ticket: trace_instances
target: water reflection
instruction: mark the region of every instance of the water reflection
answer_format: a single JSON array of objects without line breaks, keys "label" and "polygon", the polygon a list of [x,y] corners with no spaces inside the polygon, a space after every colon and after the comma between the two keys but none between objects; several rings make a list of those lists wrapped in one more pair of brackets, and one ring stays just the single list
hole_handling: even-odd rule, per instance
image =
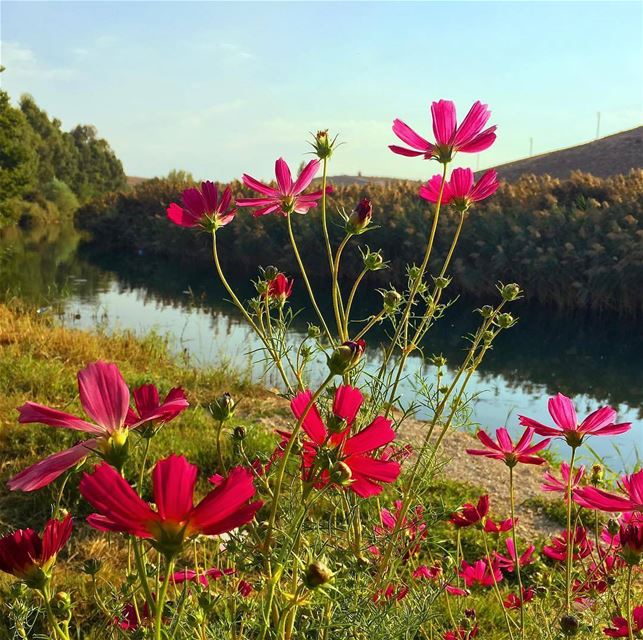
[{"label": "water reflection", "polygon": [[[68,321],[87,328],[101,321],[108,328],[117,326],[139,330],[157,329],[172,334],[180,347],[203,364],[223,357],[242,367],[249,362],[248,351],[257,345],[226,299],[213,274],[174,269],[171,264],[154,263],[143,255],[126,257],[90,255],[80,244],[80,236],[71,228],[51,226],[45,229],[0,231],[0,279],[4,295],[16,295],[38,305],[59,303]],[[643,413],[643,333],[633,324],[615,320],[598,323],[555,315],[517,303],[513,310],[520,320],[516,327],[501,336],[472,382],[471,393],[481,393],[472,419],[492,429],[506,422],[510,428],[517,428],[517,411],[547,422],[546,397],[558,391],[575,397],[580,410],[592,410],[600,403],[609,403],[619,410],[621,419],[640,420]],[[466,345],[461,337],[475,329],[478,318],[465,300],[458,300],[430,333],[425,354],[442,352],[453,365],[462,359]],[[632,466],[637,458],[636,447],[642,443],[640,422],[630,434],[614,439],[594,439],[592,446],[616,467]],[[415,374],[432,377],[434,371],[419,357],[409,362],[409,374],[402,390],[404,399],[411,399]],[[306,328],[306,315],[301,313],[292,329],[293,340],[302,336]],[[365,315],[377,310],[378,300],[357,300],[359,310]],[[306,298],[294,298],[294,308],[306,308]],[[371,347],[385,337],[383,332],[370,338]],[[242,295],[253,296],[252,289],[241,286]],[[252,373],[258,378],[263,368],[256,364]],[[618,443],[624,452],[620,454],[613,449],[612,441]],[[370,349],[371,367],[378,363]]]}]

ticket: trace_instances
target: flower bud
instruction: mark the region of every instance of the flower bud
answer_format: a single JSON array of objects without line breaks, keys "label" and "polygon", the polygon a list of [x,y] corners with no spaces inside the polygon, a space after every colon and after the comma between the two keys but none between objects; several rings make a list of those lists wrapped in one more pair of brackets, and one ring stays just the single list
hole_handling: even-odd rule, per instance
[{"label": "flower bud", "polygon": [[337,136],[331,141],[328,134],[328,130],[319,130],[314,137],[314,141],[310,143],[314,150],[315,154],[320,160],[327,159],[332,155],[337,138]]},{"label": "flower bud", "polygon": [[96,575],[100,570],[102,566],[102,562],[96,558],[90,558],[83,563],[83,567],[82,571],[86,574],[92,576]]},{"label": "flower bud", "polygon": [[209,409],[215,420],[224,422],[232,418],[234,414],[235,404],[231,395],[226,392],[209,405]]},{"label": "flower bud", "polygon": [[485,305],[479,309],[478,308],[478,312],[482,315],[482,317],[487,319],[491,317],[492,316],[494,312],[494,308],[490,305]]},{"label": "flower bud", "polygon": [[369,249],[363,257],[364,268],[370,271],[374,271],[379,270],[385,267],[384,261],[382,256],[381,251],[372,252]]},{"label": "flower bud", "polygon": [[337,415],[331,414],[327,420],[327,428],[330,433],[340,433],[346,430],[348,425],[345,419]]},{"label": "flower bud", "polygon": [[60,591],[55,594],[51,600],[50,604],[54,612],[57,616],[62,618],[67,616],[71,608],[71,598],[69,593]]},{"label": "flower bud", "polygon": [[620,526],[618,521],[614,518],[610,518],[607,523],[607,529],[610,535],[614,536],[619,533]]},{"label": "flower bud", "polygon": [[234,439],[238,441],[242,441],[245,439],[246,435],[246,429],[242,426],[240,425],[235,427],[232,434],[233,438]]},{"label": "flower bud", "polygon": [[502,297],[505,301],[513,301],[517,299],[520,295],[522,293],[519,285],[515,283],[504,285],[499,285],[499,289]]},{"label": "flower bud", "polygon": [[436,288],[440,289],[444,289],[445,288],[450,284],[451,280],[451,278],[442,277],[438,277],[434,279],[434,280]]},{"label": "flower bud", "polygon": [[476,612],[473,608],[469,608],[464,610],[464,614],[466,618],[473,620],[477,619],[476,618]]},{"label": "flower bud", "polygon": [[333,572],[328,568],[326,564],[320,561],[316,561],[308,565],[304,577],[304,583],[308,589],[314,589],[331,581],[333,577]]},{"label": "flower bud", "polygon": [[596,487],[602,483],[604,475],[604,470],[602,465],[598,464],[594,464],[591,470],[590,481],[592,485]]},{"label": "flower bud", "polygon": [[497,316],[496,321],[499,327],[504,329],[509,328],[514,325],[516,321],[510,313],[502,313]]},{"label": "flower bud", "polygon": [[408,268],[408,276],[411,281],[415,281],[420,275],[421,271],[419,267],[418,267],[414,265]]},{"label": "flower bud", "polygon": [[364,198],[357,205],[348,218],[346,226],[346,233],[359,234],[363,233],[371,222],[373,209],[370,199]]},{"label": "flower bud", "polygon": [[361,339],[357,341],[346,341],[337,347],[327,361],[328,366],[332,374],[337,375],[341,375],[355,367],[359,362],[364,352],[366,344],[365,341]]},{"label": "flower bud", "polygon": [[492,331],[485,331],[482,336],[482,339],[485,344],[490,344],[494,338],[495,336],[494,332]]},{"label": "flower bud", "polygon": [[579,629],[579,622],[576,616],[570,614],[566,614],[561,617],[560,621],[560,625],[561,629],[565,635],[570,636],[576,635]]},{"label": "flower bud", "polygon": [[393,313],[398,307],[402,299],[401,294],[393,288],[392,289],[385,291],[383,295],[383,305],[385,313]]},{"label": "flower bud", "polygon": [[269,266],[263,269],[263,275],[266,281],[270,281],[274,280],[279,273],[279,269],[277,267],[273,266]]},{"label": "flower bud", "polygon": [[639,564],[643,553],[643,524],[630,524],[620,527],[619,533],[619,537],[621,549],[621,555],[627,564],[633,566]]},{"label": "flower bud", "polygon": [[445,366],[447,362],[446,358],[444,358],[441,353],[440,355],[432,355],[430,358],[430,362],[434,365],[438,367],[443,367]]},{"label": "flower bud", "polygon": [[350,467],[346,463],[342,462],[337,462],[330,471],[330,478],[332,483],[337,484],[343,486],[348,486],[352,481],[352,472]]},{"label": "flower bud", "polygon": [[318,339],[321,335],[321,328],[317,325],[312,324],[308,324],[307,334],[309,338],[314,339]]}]

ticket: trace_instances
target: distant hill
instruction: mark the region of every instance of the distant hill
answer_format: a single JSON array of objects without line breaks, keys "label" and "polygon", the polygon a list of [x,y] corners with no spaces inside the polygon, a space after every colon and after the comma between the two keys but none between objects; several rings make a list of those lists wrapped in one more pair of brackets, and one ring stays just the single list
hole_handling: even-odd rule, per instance
[{"label": "distant hill", "polygon": [[643,126],[612,135],[584,144],[522,159],[494,167],[501,178],[511,183],[525,173],[539,175],[548,174],[557,178],[567,178],[572,171],[579,171],[599,177],[605,177],[628,173],[633,169],[643,168]]}]

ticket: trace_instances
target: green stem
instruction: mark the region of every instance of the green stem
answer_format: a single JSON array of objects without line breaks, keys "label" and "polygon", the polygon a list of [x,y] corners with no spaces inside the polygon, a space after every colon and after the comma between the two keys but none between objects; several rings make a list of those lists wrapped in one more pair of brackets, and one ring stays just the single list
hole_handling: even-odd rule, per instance
[{"label": "green stem", "polygon": [[297,246],[292,227],[292,214],[287,214],[287,225],[290,242],[303,279],[313,307],[318,317],[323,329],[333,347],[335,343],[322,314],[318,306],[302,260]]},{"label": "green stem", "polygon": [[62,640],[69,640],[69,636],[61,629],[51,608],[49,587],[45,585],[40,593],[43,599],[45,605],[45,609],[49,623],[53,631],[54,635]]},{"label": "green stem", "polygon": [[354,340],[356,341],[363,337],[368,331],[384,317],[386,311],[381,310],[377,315],[373,316],[363,329],[355,336]]},{"label": "green stem", "polygon": [[216,446],[217,462],[219,466],[220,472],[224,476],[226,473],[226,468],[224,462],[222,453],[221,440],[222,433],[224,421],[220,419],[216,434]]},{"label": "green stem", "polygon": [[364,268],[360,273],[356,279],[350,292],[347,302],[344,321],[345,321],[344,328],[345,335],[349,336],[348,335],[349,321],[350,313],[355,296],[359,286],[362,280],[368,272],[368,269]]},{"label": "green stem", "polygon": [[155,603],[148,583],[146,570],[140,547],[140,543],[136,538],[132,536],[132,544],[139,581],[143,590],[146,602],[150,611],[151,612],[155,610]]},{"label": "green stem", "polygon": [[234,292],[226,279],[219,261],[216,236],[216,231],[212,232],[213,241],[212,245],[213,249],[213,257],[215,265],[219,278],[230,296],[232,301],[242,314],[246,321],[263,343],[270,354],[278,369],[283,381],[291,395],[293,394],[293,389],[281,363],[281,360],[269,343],[264,334],[256,324]]},{"label": "green stem", "polygon": [[166,574],[165,576],[159,592],[155,610],[155,634],[154,636],[155,640],[162,640],[163,610],[169,584],[173,572],[174,564],[174,558],[166,558]]},{"label": "green stem", "polygon": [[334,266],[332,250],[330,242],[327,224],[326,199],[327,175],[327,158],[323,158],[322,189],[321,213],[323,232],[329,265],[331,275],[334,271]]},{"label": "green stem", "polygon": [[492,577],[494,589],[500,608],[502,609],[505,621],[511,640],[515,639],[514,638],[511,626],[511,621],[505,608],[495,575],[493,569],[489,548],[484,531],[482,534],[486,556],[490,572]]},{"label": "green stem", "polygon": [[151,438],[147,437],[145,440],[145,444],[144,453],[138,480],[138,493],[142,496],[143,487],[143,483],[145,472],[146,464],[150,448]]},{"label": "green stem", "polygon": [[521,604],[520,611],[521,638],[524,640],[525,627],[523,593],[523,585],[521,577],[520,556],[518,550],[516,527],[515,510],[514,481],[513,468],[512,466],[509,467],[510,477],[509,481],[510,503],[510,508],[512,523],[512,537],[514,546],[516,574],[517,576],[519,588],[519,596]]},{"label": "green stem", "polygon": [[332,298],[334,311],[337,325],[338,333],[341,341],[348,339],[344,332],[345,330],[345,323],[340,309],[341,299],[341,291],[339,285],[339,269],[342,253],[352,235],[349,233],[344,237],[339,246],[335,255],[333,272],[332,277]]},{"label": "green stem", "polygon": [[[629,564],[628,569],[626,589],[626,618],[628,622],[628,628],[629,640],[634,640],[634,618],[631,603],[633,568],[634,570],[633,564]],[[570,471],[570,478],[571,476],[571,469]]]},{"label": "green stem", "polygon": [[571,610],[572,590],[571,578],[574,546],[571,523],[572,517],[572,482],[573,482],[576,447],[572,447],[572,451],[570,461],[569,477],[568,478],[566,495],[567,501],[567,519],[566,523],[567,535],[566,573],[566,610],[569,615]]}]

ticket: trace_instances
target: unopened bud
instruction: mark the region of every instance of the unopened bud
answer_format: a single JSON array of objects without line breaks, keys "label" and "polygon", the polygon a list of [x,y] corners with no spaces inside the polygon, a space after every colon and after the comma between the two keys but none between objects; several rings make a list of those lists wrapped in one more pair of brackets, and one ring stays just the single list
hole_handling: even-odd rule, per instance
[{"label": "unopened bud", "polygon": [[485,344],[487,344],[491,343],[495,336],[495,335],[493,331],[485,331],[482,336],[482,339]]},{"label": "unopened bud", "polygon": [[432,355],[430,359],[430,362],[434,365],[438,367],[443,367],[445,366],[447,362],[446,358],[444,358],[441,354],[439,355]]},{"label": "unopened bud", "polygon": [[591,471],[590,481],[593,486],[597,486],[602,483],[604,475],[604,469],[602,465],[598,464],[593,464]]},{"label": "unopened bud", "polygon": [[373,209],[371,201],[367,198],[363,198],[358,204],[349,216],[346,225],[346,232],[354,234],[360,234],[364,232],[370,223],[372,218]]},{"label": "unopened bud", "polygon": [[311,144],[317,157],[322,160],[327,159],[332,155],[337,137],[337,136],[331,141],[327,130],[320,130],[314,135],[314,140]]},{"label": "unopened bud", "polygon": [[607,523],[607,529],[610,535],[615,536],[619,531],[620,526],[618,521],[614,518],[610,518]]},{"label": "unopened bud", "polygon": [[320,337],[321,333],[321,329],[319,326],[312,324],[308,324],[307,334],[309,338],[316,339]]},{"label": "unopened bud", "polygon": [[231,395],[226,392],[209,405],[209,409],[215,420],[224,422],[232,418],[234,414],[235,404]]},{"label": "unopened bud", "polygon": [[490,305],[485,305],[479,309],[478,310],[478,311],[482,316],[483,317],[488,319],[492,316],[494,312],[494,308]]},{"label": "unopened bud", "polygon": [[97,574],[100,570],[102,566],[102,562],[96,558],[91,558],[86,560],[83,564],[83,572],[88,575],[93,576]]},{"label": "unopened bud", "polygon": [[499,327],[504,329],[509,328],[514,325],[516,321],[510,313],[502,313],[497,316],[496,321]]},{"label": "unopened bud", "polygon": [[372,252],[369,249],[363,256],[364,268],[370,271],[374,271],[379,270],[385,267],[383,257],[380,251]]},{"label": "unopened bud", "polygon": [[561,629],[565,635],[570,636],[576,635],[579,629],[579,622],[575,615],[567,614],[561,617],[560,621],[560,625]]},{"label": "unopened bud", "polygon": [[359,362],[364,352],[366,344],[365,341],[361,339],[357,341],[347,341],[338,346],[327,360],[328,367],[333,375],[341,375],[355,367]]},{"label": "unopened bud", "polygon": [[391,313],[395,311],[398,307],[402,299],[401,294],[394,289],[391,289],[384,292],[383,297],[383,306],[386,313]]},{"label": "unopened bud", "polygon": [[451,280],[451,278],[442,277],[438,277],[434,279],[436,288],[440,289],[444,289],[445,288],[450,284]]},{"label": "unopened bud", "polygon": [[279,274],[279,270],[277,267],[273,266],[269,266],[263,269],[263,273],[265,280],[270,281],[274,279]]},{"label": "unopened bud", "polygon": [[514,301],[520,296],[521,292],[519,285],[515,283],[504,285],[499,285],[499,289],[502,297],[505,301]]},{"label": "unopened bud", "polygon": [[63,591],[59,591],[52,598],[50,603],[53,610],[55,614],[59,617],[66,617],[68,613],[71,608],[71,598],[69,593]]},{"label": "unopened bud", "polygon": [[337,462],[333,467],[330,472],[330,476],[331,482],[344,486],[348,486],[352,481],[352,470],[346,463],[342,462]]},{"label": "unopened bud", "polygon": [[333,577],[333,572],[329,569],[327,565],[320,561],[316,561],[308,565],[304,578],[305,585],[310,589],[314,589],[323,585],[331,581]]},{"label": "unopened bud", "polygon": [[245,439],[246,435],[246,429],[242,426],[240,425],[235,427],[232,434],[234,439],[238,441],[242,441]]}]

